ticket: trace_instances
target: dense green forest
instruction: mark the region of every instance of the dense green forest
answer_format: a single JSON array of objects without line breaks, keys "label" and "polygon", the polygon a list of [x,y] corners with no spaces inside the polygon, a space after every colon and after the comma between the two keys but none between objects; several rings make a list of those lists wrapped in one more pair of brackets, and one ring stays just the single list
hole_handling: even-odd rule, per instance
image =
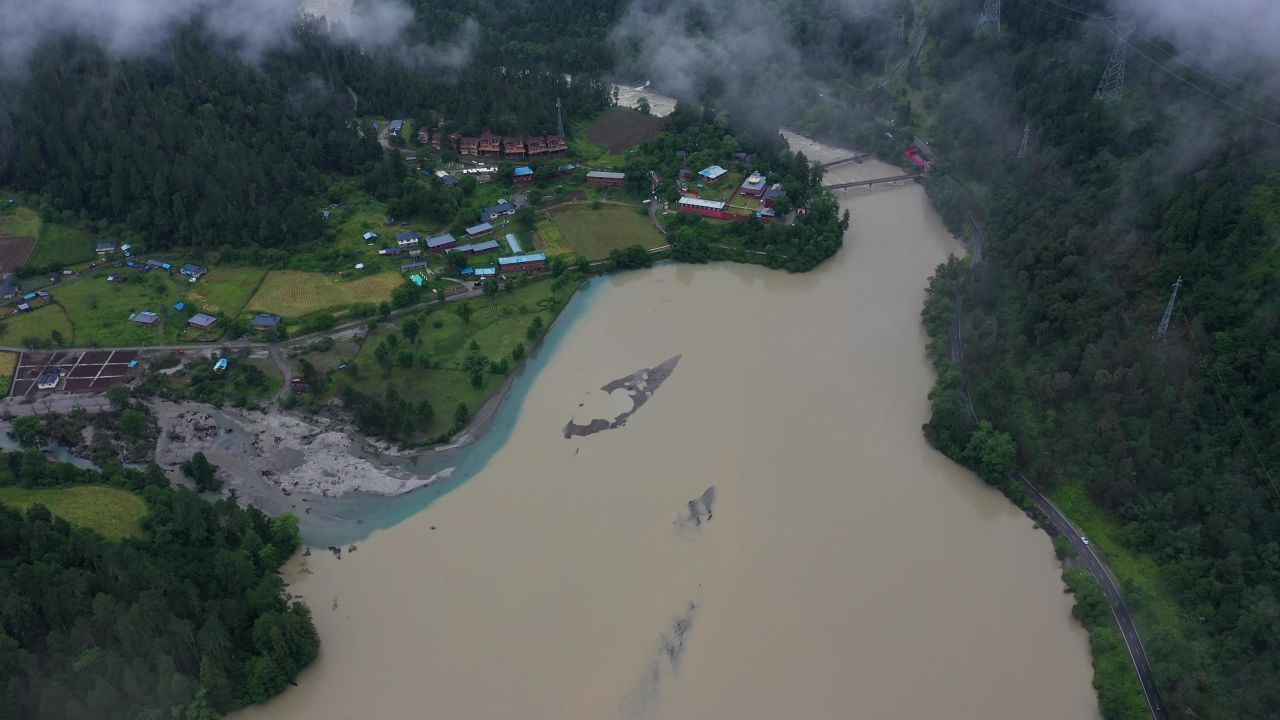
[{"label": "dense green forest", "polygon": [[284,689],[317,654],[318,639],[306,605],[288,600],[277,568],[301,545],[297,519],[289,514],[270,518],[254,508],[242,509],[230,498],[211,504],[186,489],[173,490],[157,465],[140,472],[112,462],[100,473],[48,462],[39,451],[0,456],[0,484],[40,488],[90,483],[110,485],[141,494],[147,506],[142,535],[113,542],[56,518],[38,504],[22,514],[0,504],[0,718],[211,719],[219,713],[264,700]]},{"label": "dense green forest", "polygon": [[536,64],[522,68],[496,64],[507,45],[484,46],[466,68],[431,72],[388,51],[371,52],[329,41],[321,22],[298,27],[294,46],[253,65],[219,48],[193,26],[166,40],[164,52],[142,58],[117,58],[85,41],[68,39],[47,45],[32,58],[26,71],[0,77],[0,185],[32,194],[48,221],[86,222],[101,232],[116,232],[156,250],[171,247],[295,247],[324,234],[320,215],[324,194],[336,177],[367,177],[370,191],[383,200],[401,202],[399,209],[447,205],[448,200],[403,182],[407,172],[398,158],[385,160],[372,132],[358,133],[353,124],[354,93],[361,113],[408,118],[461,131],[544,134],[555,131],[555,100],[560,97],[570,118],[589,116],[609,104],[606,86],[586,74],[570,82],[561,73]]},{"label": "dense green forest", "polygon": [[[1048,2],[1005,3],[1000,33],[974,34],[977,4],[938,5],[930,22],[931,40],[903,83],[885,92],[853,91],[846,96],[862,121],[827,124],[829,135],[895,155],[902,150],[885,132],[926,137],[939,159],[928,189],[952,229],[968,234],[965,211],[972,211],[987,231],[981,266],[950,265],[941,272],[926,314],[941,371],[927,436],[944,451],[964,461],[972,440],[958,373],[945,349],[956,297],[963,300],[964,373],[978,415],[1016,439],[1019,465],[1037,484],[1063,498],[1080,489],[1103,519],[1125,588],[1173,718],[1273,718],[1280,695],[1280,491],[1273,476],[1280,460],[1280,290],[1278,129],[1197,90],[1206,79],[1168,60],[1175,50],[1158,38],[1134,36],[1123,101],[1109,106],[1093,96],[1115,38],[1085,14],[1109,15],[1105,2],[1072,2],[1076,12]],[[1175,279],[1184,281],[1167,338],[1152,340]],[[1258,108],[1232,89],[1214,85],[1213,94],[1247,110]],[[1032,130],[1026,159],[1016,158],[1024,124]],[[1113,708],[1110,717],[1145,717],[1141,703],[1131,716]],[[1098,678],[1105,708],[1110,678]]]}]

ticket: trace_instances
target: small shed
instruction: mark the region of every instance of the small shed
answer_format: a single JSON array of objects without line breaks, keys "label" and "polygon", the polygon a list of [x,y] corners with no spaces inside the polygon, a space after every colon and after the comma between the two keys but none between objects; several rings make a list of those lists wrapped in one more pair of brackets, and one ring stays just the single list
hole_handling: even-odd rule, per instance
[{"label": "small shed", "polygon": [[252,319],[251,327],[255,330],[270,330],[278,328],[282,319],[280,316],[264,313],[259,313]]},{"label": "small shed", "polygon": [[218,322],[218,318],[202,313],[197,313],[188,320],[188,324],[197,328],[207,330],[215,326]]},{"label": "small shed", "polygon": [[160,321],[159,315],[150,311],[140,311],[129,316],[129,320],[145,326],[152,326],[156,324]]},{"label": "small shed", "polygon": [[517,238],[514,234],[506,234],[505,240],[512,253],[517,254],[522,254],[523,249]]},{"label": "small shed", "polygon": [[473,238],[483,236],[489,234],[494,230],[494,226],[490,223],[484,222],[466,229],[466,233],[469,238]]},{"label": "small shed", "polygon": [[60,382],[61,376],[61,370],[58,368],[51,368],[39,374],[36,381],[37,388],[41,390],[47,390],[56,388]]},{"label": "small shed", "polygon": [[98,254],[107,254],[116,251],[116,244],[112,241],[103,241],[96,244],[95,251]]}]

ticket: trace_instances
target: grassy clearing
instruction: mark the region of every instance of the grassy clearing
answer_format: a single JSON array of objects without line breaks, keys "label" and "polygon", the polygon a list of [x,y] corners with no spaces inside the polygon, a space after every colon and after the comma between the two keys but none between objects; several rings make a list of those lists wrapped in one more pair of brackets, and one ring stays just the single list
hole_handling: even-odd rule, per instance
[{"label": "grassy clearing", "polygon": [[[456,312],[458,306],[453,304],[446,308],[432,308],[416,315],[422,326],[420,342],[408,347],[400,337],[400,349],[408,348],[420,358],[425,355],[439,368],[424,369],[417,364],[410,369],[393,366],[388,373],[377,363],[376,348],[386,336],[399,332],[384,326],[367,339],[355,360],[359,368],[359,383],[363,393],[381,397],[389,387],[414,403],[427,398],[435,409],[435,418],[424,434],[437,435],[452,426],[454,409],[462,402],[474,413],[491,395],[505,377],[486,372],[481,387],[474,387],[462,368],[473,339],[479,346],[481,354],[492,360],[511,359],[513,350],[520,343],[530,350],[536,342],[525,335],[534,316],[540,316],[546,328],[572,292],[568,288],[553,295],[550,280],[542,280],[498,295],[493,302],[483,299],[466,301],[475,311],[469,323],[464,323]],[[548,310],[554,297],[554,312]]]},{"label": "grassy clearing", "polygon": [[[90,347],[114,347],[155,344],[173,339],[186,327],[186,315],[173,309],[173,305],[182,299],[189,287],[188,283],[162,272],[134,273],[127,283],[107,283],[104,277],[91,277],[59,286],[54,293],[55,302],[61,306],[70,320],[73,332],[69,341],[76,345]],[[129,315],[143,310],[149,310],[162,316],[162,322],[156,326],[146,327],[129,320]]]},{"label": "grassy clearing", "polygon": [[66,487],[44,488],[0,487],[0,501],[23,511],[35,504],[43,505],[53,514],[73,524],[94,530],[109,539],[123,539],[141,534],[141,523],[146,511],[145,501],[136,494],[113,487],[94,485],[76,485]]},{"label": "grassy clearing", "polygon": [[379,303],[390,300],[392,291],[404,283],[399,272],[390,271],[363,276],[352,280],[336,280],[325,274],[294,271],[271,271],[266,277],[245,308],[251,311],[272,313],[287,317],[298,317],[312,312],[329,309],[340,309],[358,302]]},{"label": "grassy clearing", "polygon": [[588,206],[574,206],[551,211],[552,219],[561,232],[568,245],[577,253],[594,260],[607,257],[611,250],[638,244],[646,248],[658,247],[666,243],[665,238],[637,208],[611,205],[606,205],[594,210]]},{"label": "grassy clearing", "polygon": [[42,220],[39,214],[33,209],[25,207],[17,207],[7,211],[0,211],[0,235],[9,235],[25,237],[39,237],[42,224]]},{"label": "grassy clearing", "polygon": [[28,264],[38,267],[53,265],[66,266],[88,261],[94,258],[95,239],[87,232],[64,225],[49,223],[42,226],[35,249],[28,260]]},{"label": "grassy clearing", "polygon": [[31,312],[13,315],[0,322],[0,341],[7,345],[26,346],[52,341],[54,331],[58,332],[65,341],[72,338],[73,330],[69,319],[63,308],[55,303],[38,308]]},{"label": "grassy clearing", "polygon": [[573,248],[568,244],[559,228],[552,220],[540,220],[536,225],[536,231],[539,237],[535,249],[544,253],[549,257],[565,256],[570,258],[574,256]]},{"label": "grassy clearing", "polygon": [[8,395],[12,386],[13,377],[16,369],[19,357],[19,353],[3,352],[0,355],[0,398]]},{"label": "grassy clearing", "polygon": [[239,314],[256,291],[266,275],[266,270],[255,267],[215,267],[188,290],[186,301],[198,307],[201,311],[211,314],[222,313],[229,317]]}]

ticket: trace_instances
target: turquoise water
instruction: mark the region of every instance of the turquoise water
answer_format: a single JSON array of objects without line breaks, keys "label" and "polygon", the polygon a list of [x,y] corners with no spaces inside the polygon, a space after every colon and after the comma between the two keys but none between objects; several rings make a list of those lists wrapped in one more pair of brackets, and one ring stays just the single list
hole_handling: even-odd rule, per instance
[{"label": "turquoise water", "polygon": [[301,516],[304,542],[312,547],[342,546],[364,539],[374,532],[391,527],[420,512],[485,469],[490,459],[505,445],[515,426],[522,406],[533,384],[554,355],[577,321],[586,311],[594,297],[609,280],[597,279],[572,297],[536,350],[529,355],[495,414],[488,429],[472,445],[446,453],[426,452],[414,462],[403,460],[395,463],[414,474],[430,476],[449,467],[455,468],[450,477],[406,494],[392,497],[362,493],[352,493],[339,498],[326,499],[322,505],[312,505],[318,512]]}]

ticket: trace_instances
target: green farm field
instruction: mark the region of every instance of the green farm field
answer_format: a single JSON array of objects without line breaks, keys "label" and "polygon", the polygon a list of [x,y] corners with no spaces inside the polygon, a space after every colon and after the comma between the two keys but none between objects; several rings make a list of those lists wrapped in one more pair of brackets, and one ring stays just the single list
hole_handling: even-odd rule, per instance
[{"label": "green farm field", "polygon": [[[51,291],[57,304],[64,310],[73,330],[69,342],[75,345],[89,347],[114,347],[156,344],[173,338],[186,327],[186,315],[173,309],[173,305],[181,300],[188,289],[188,283],[158,271],[149,273],[133,273],[127,283],[107,283],[104,277],[87,277],[75,282],[66,283]],[[129,315],[146,309],[162,316],[162,322],[158,326],[146,327],[129,320]],[[52,308],[41,308],[29,315],[35,317]]]},{"label": "green farm field", "polygon": [[28,264],[38,267],[53,265],[66,266],[93,260],[96,241],[90,234],[79,229],[60,224],[44,223],[41,227],[35,248],[28,260]]},{"label": "green farm field", "polygon": [[53,488],[0,487],[0,501],[22,511],[36,504],[43,505],[54,515],[76,525],[96,531],[108,539],[116,540],[140,535],[142,528],[142,519],[146,511],[145,501],[136,494],[113,487],[97,485],[75,485]]},{"label": "green farm field", "polygon": [[265,269],[254,267],[227,267],[222,266],[213,268],[196,283],[191,285],[186,297],[186,301],[195,305],[203,312],[211,314],[221,313],[229,317],[239,314],[257,290],[267,273]]},{"label": "green farm field", "polygon": [[647,249],[666,245],[666,239],[637,207],[604,205],[595,211],[588,206],[573,206],[552,210],[548,213],[570,247],[576,252],[593,260],[607,257],[612,250],[639,244]]},{"label": "green farm field", "polygon": [[340,309],[355,303],[366,302],[376,304],[390,300],[392,291],[404,283],[403,277],[398,272],[390,271],[367,275],[350,280],[337,280],[325,274],[296,271],[273,271],[268,274],[246,306],[249,311],[274,313],[286,317],[298,317],[313,312],[332,308]]}]

